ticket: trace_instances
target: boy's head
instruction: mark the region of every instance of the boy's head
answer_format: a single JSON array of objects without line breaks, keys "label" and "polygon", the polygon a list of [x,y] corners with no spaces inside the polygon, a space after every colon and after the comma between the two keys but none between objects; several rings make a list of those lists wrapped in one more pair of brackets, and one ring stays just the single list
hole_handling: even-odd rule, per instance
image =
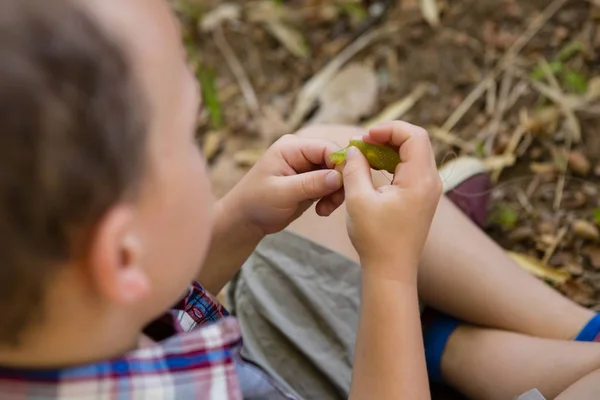
[{"label": "boy's head", "polygon": [[202,159],[196,147],[194,133],[199,98],[197,85],[186,64],[176,22],[163,0],[7,0],[0,3],[0,258],[0,348],[20,347],[57,324],[79,324],[82,329],[113,325],[114,337],[130,335],[176,301],[196,275],[206,252],[211,227],[210,214],[212,198]]}]

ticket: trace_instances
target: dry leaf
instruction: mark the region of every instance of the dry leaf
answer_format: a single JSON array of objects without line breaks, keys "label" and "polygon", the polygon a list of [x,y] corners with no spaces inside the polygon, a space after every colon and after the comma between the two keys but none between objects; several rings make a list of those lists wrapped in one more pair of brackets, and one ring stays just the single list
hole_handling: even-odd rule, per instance
[{"label": "dry leaf", "polygon": [[597,269],[600,269],[600,248],[596,246],[588,246],[583,249],[582,254],[586,256],[589,260],[592,266]]},{"label": "dry leaf", "polygon": [[535,276],[542,279],[550,281],[557,284],[564,284],[571,278],[571,274],[567,271],[563,269],[555,269],[535,258],[524,254],[508,251],[507,253],[519,266]]},{"label": "dry leaf", "polygon": [[588,83],[588,88],[585,97],[586,102],[593,102],[599,99],[600,99],[600,76],[596,76],[596,77],[591,78]]},{"label": "dry leaf", "polygon": [[579,237],[584,239],[591,240],[598,240],[600,237],[600,233],[597,227],[592,223],[586,220],[578,219],[573,222],[572,227],[574,234]]},{"label": "dry leaf", "polygon": [[199,24],[201,31],[206,32],[211,32],[226,21],[239,21],[241,14],[241,8],[239,5],[231,3],[223,3],[216,8],[205,15],[202,19]]},{"label": "dry leaf", "polygon": [[440,23],[440,12],[437,0],[420,0],[419,4],[424,18],[432,27],[437,27]]},{"label": "dry leaf", "polygon": [[205,134],[202,147],[203,154],[206,160],[211,160],[218,152],[221,148],[223,143],[223,136],[221,131],[212,131]]},{"label": "dry leaf", "polygon": [[579,175],[584,176],[590,172],[591,168],[591,164],[587,158],[582,152],[578,151],[572,151],[569,155],[568,160],[568,164],[569,168]]},{"label": "dry leaf", "polygon": [[419,84],[409,95],[392,104],[387,107],[379,114],[363,124],[363,128],[369,128],[377,125],[383,122],[400,119],[405,114],[426,94],[429,85],[425,84]]},{"label": "dry leaf", "polygon": [[509,251],[506,252],[512,260],[516,262],[519,266],[535,276],[542,279],[548,280],[555,283],[560,284],[566,283],[571,277],[569,273],[562,269],[556,269],[551,267],[539,260],[531,256],[525,254]]},{"label": "dry leaf", "polygon": [[290,25],[280,20],[272,20],[265,23],[267,30],[291,53],[295,56],[301,58],[306,58],[309,54],[309,49],[305,39],[301,33]]},{"label": "dry leaf", "polygon": [[516,228],[512,230],[508,233],[508,239],[512,242],[520,242],[531,238],[534,236],[534,232],[532,228],[529,226],[522,226]]},{"label": "dry leaf", "polygon": [[238,151],[234,155],[234,160],[237,165],[247,167],[252,166],[261,158],[265,151],[265,149],[246,149]]},{"label": "dry leaf", "polygon": [[363,65],[354,63],[349,65],[340,71],[325,87],[319,96],[320,104],[320,109],[309,124],[353,124],[359,121],[363,117],[371,113],[376,103],[378,87],[376,73],[370,68]]}]

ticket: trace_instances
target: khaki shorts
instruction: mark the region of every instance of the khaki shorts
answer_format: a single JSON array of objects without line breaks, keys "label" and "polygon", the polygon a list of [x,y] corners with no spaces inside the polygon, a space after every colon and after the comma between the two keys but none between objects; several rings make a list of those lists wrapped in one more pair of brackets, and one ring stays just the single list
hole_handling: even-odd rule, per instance
[{"label": "khaki shorts", "polygon": [[[353,355],[359,316],[361,275],[360,265],[331,250],[289,232],[283,232],[265,238],[248,260],[230,286],[227,301],[231,312],[238,317],[245,343],[243,353],[265,370],[291,392],[302,399],[347,399],[349,395]],[[518,400],[541,400],[545,399],[536,390],[520,396]]]}]

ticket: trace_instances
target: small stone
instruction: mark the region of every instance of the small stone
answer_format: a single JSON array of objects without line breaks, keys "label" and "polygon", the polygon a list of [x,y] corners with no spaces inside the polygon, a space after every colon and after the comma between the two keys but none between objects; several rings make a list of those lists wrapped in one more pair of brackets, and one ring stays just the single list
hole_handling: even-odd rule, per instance
[{"label": "small stone", "polygon": [[600,237],[600,233],[598,229],[595,225],[588,221],[581,219],[575,220],[572,225],[572,228],[575,235],[581,238],[589,240],[598,240]]},{"label": "small stone", "polygon": [[568,165],[571,170],[577,174],[582,175],[580,176],[585,176],[589,173],[591,169],[591,165],[589,161],[585,155],[581,152],[577,151],[572,151],[568,158]]},{"label": "small stone", "polygon": [[585,183],[582,187],[582,192],[586,195],[590,197],[594,197],[598,195],[598,189],[596,185]]}]

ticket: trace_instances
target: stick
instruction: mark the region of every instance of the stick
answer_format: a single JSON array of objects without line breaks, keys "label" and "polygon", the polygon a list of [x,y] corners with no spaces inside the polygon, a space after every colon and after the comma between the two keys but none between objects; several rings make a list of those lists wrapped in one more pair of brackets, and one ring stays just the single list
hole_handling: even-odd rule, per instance
[{"label": "stick", "polygon": [[215,43],[221,52],[236,79],[248,106],[251,112],[256,116],[260,116],[260,106],[255,91],[242,65],[235,54],[233,50],[226,40],[222,27],[218,26],[213,33]]},{"label": "stick", "polygon": [[364,129],[368,129],[383,122],[398,119],[408,112],[426,93],[429,86],[428,84],[419,84],[410,94],[396,102],[393,103],[387,107],[380,113],[376,116],[363,124]]},{"label": "stick", "polygon": [[359,52],[375,41],[400,30],[400,26],[395,25],[393,26],[385,27],[370,31],[359,37],[341,52],[313,77],[305,83],[297,98],[295,107],[287,123],[288,130],[293,131],[299,126],[306,115],[309,112],[324,86],[328,83],[339,70],[346,63]]},{"label": "stick", "polygon": [[564,6],[568,0],[553,0],[539,17],[534,20],[520,37],[515,42],[493,69],[473,90],[464,100],[463,102],[448,119],[442,127],[446,132],[451,131],[473,105],[481,96],[489,85],[491,81],[496,79],[499,74],[507,67],[508,67],[525,46],[532,39],[554,14]]}]

